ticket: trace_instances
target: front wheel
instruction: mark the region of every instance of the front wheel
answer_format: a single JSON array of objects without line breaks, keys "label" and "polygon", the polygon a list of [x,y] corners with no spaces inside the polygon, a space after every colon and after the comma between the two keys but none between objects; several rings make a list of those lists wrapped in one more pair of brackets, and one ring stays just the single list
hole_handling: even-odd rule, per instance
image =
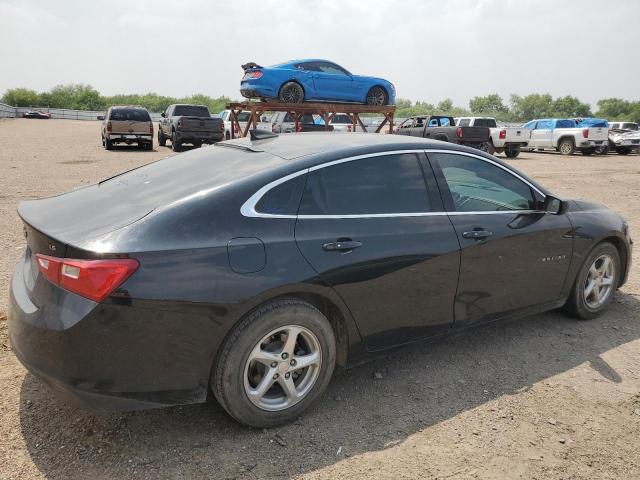
[{"label": "front wheel", "polygon": [[301,85],[296,82],[290,81],[283,84],[281,88],[278,96],[280,101],[284,103],[294,103],[292,104],[302,103],[304,100],[304,91]]},{"label": "front wheel", "polygon": [[386,92],[383,88],[379,86],[375,86],[370,89],[367,95],[365,103],[371,106],[382,106],[387,104],[387,96]]},{"label": "front wheel", "polygon": [[223,346],[215,367],[212,371],[211,387],[217,400],[230,415],[243,424],[260,428],[280,425],[296,419],[321,395],[328,385],[334,369],[336,354],[336,342],[334,332],[327,318],[311,304],[295,299],[282,299],[266,305],[253,312],[238,324]]},{"label": "front wheel", "polygon": [[586,259],[576,278],[572,291],[565,307],[568,312],[580,319],[585,320],[594,318],[600,315],[610,303],[620,280],[621,268],[620,255],[615,246],[607,242],[603,242],[595,247]]},{"label": "front wheel", "polygon": [[631,149],[627,147],[616,147],[616,152],[621,155],[626,155],[630,153],[631,151]]}]

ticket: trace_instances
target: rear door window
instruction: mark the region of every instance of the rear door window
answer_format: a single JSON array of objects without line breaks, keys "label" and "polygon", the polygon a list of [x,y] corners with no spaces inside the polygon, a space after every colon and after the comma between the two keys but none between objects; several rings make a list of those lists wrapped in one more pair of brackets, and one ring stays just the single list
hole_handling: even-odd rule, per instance
[{"label": "rear door window", "polygon": [[553,125],[553,121],[549,120],[541,120],[543,121],[538,121],[537,124],[536,128],[537,130],[544,129],[552,129]]},{"label": "rear door window", "polygon": [[111,112],[109,119],[115,121],[129,121],[150,122],[151,120],[149,113],[145,109],[122,108],[113,108]]},{"label": "rear door window", "polygon": [[354,215],[361,216],[385,214],[395,214],[429,212],[431,208],[422,171],[415,154],[392,154],[349,161],[313,170],[308,175],[305,189],[299,211],[299,215],[312,215],[331,216]]},{"label": "rear door window", "polygon": [[556,120],[555,128],[558,129],[575,128],[576,126],[576,122],[572,120],[558,120],[557,122]]}]

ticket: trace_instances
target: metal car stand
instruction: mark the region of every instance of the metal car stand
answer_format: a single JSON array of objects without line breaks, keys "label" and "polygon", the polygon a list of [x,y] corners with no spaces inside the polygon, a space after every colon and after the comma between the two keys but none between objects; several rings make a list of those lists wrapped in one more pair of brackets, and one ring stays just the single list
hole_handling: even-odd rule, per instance
[{"label": "metal car stand", "polygon": [[[356,104],[311,102],[307,103],[294,104],[278,102],[243,102],[227,104],[226,109],[230,110],[230,120],[232,124],[231,133],[231,138],[235,138],[235,131],[239,132],[241,137],[245,137],[251,128],[255,129],[262,114],[269,112],[288,112],[295,120],[297,129],[301,117],[306,114],[319,115],[323,118],[325,126],[329,125],[337,113],[343,113],[351,119],[353,132],[358,124],[362,130],[367,133],[367,129],[360,118],[360,114],[382,114],[384,119],[374,132],[379,133],[388,123],[388,134],[393,132],[393,121],[396,105],[376,106]],[[241,128],[237,115],[242,112],[250,112],[251,116],[244,129]]]}]

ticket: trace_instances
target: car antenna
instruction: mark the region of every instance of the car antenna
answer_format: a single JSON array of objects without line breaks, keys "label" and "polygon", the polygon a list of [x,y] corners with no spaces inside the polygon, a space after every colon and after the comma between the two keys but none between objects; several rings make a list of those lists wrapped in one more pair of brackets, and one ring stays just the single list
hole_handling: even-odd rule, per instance
[{"label": "car antenna", "polygon": [[249,133],[250,133],[250,140],[252,141],[263,140],[271,138],[275,138],[279,136],[278,134],[267,130],[256,129],[252,129]]}]

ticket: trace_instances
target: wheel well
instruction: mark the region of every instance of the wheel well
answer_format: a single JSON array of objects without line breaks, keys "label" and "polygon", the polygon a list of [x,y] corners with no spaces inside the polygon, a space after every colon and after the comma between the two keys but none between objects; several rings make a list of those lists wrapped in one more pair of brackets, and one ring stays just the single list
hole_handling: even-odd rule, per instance
[{"label": "wheel well", "polygon": [[571,136],[562,136],[564,137],[560,137],[558,141],[558,145],[563,141],[569,139],[575,146],[575,138]]},{"label": "wheel well", "polygon": [[[332,301],[327,298],[317,294],[305,292],[289,294],[279,298],[296,298],[306,302],[317,308],[329,321],[333,329],[336,339],[336,363],[342,367],[346,367],[348,355],[349,343],[347,325],[344,317],[341,311]],[[278,298],[269,300],[271,301],[275,300]]]},{"label": "wheel well", "polygon": [[448,140],[446,136],[442,135],[438,135],[433,138],[436,140],[438,140],[447,142]]},{"label": "wheel well", "polygon": [[[378,87],[382,89],[384,91],[385,95],[385,99],[388,104],[389,100],[389,93],[385,86],[378,84],[371,86],[370,88],[367,92],[367,97],[368,95],[368,93],[374,88]],[[366,101],[366,96],[365,99]]]},{"label": "wheel well", "polygon": [[597,245],[607,242],[613,244],[616,249],[617,249],[620,256],[621,264],[621,273],[620,277],[621,281],[626,278],[626,272],[628,261],[628,252],[626,247],[623,241],[619,237],[613,236],[603,238]]},{"label": "wheel well", "polygon": [[288,83],[295,83],[298,85],[299,85],[303,92],[303,99],[306,93],[304,86],[297,80],[295,79],[291,79],[282,83],[278,91],[278,98],[280,95],[280,93],[284,85]]}]

